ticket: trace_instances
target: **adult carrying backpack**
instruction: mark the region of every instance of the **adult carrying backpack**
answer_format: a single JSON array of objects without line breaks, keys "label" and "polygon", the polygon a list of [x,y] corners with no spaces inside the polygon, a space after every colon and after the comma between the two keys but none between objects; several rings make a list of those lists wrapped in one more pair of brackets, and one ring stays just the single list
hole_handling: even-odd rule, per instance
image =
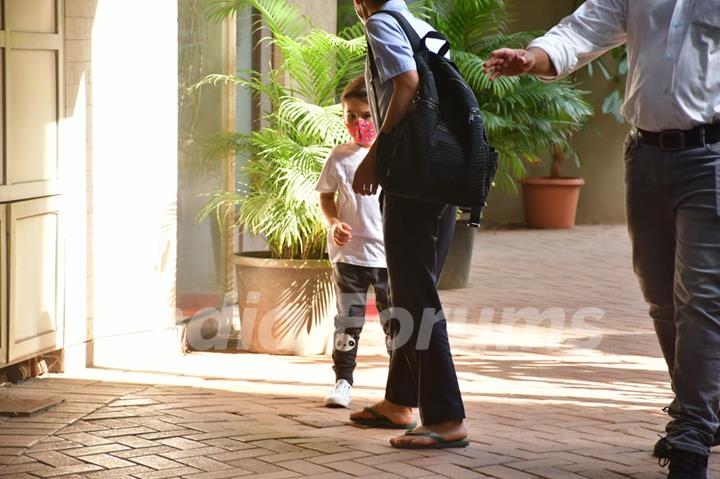
[{"label": "adult carrying backpack", "polygon": [[[420,80],[420,87],[407,115],[390,133],[381,133],[377,139],[375,168],[378,181],[385,193],[422,201],[460,206],[471,209],[470,225],[479,227],[481,212],[485,206],[497,170],[498,156],[494,148],[490,147],[477,99],[455,65],[445,57],[450,47],[449,40],[437,31],[430,31],[422,40],[401,12],[382,10],[373,15],[386,14],[396,19],[411,43]],[[368,41],[369,65],[373,80],[379,79],[376,63]],[[437,54],[429,49],[426,43],[429,38],[442,40],[444,44]],[[375,88],[370,84],[371,91],[375,96]]]}]

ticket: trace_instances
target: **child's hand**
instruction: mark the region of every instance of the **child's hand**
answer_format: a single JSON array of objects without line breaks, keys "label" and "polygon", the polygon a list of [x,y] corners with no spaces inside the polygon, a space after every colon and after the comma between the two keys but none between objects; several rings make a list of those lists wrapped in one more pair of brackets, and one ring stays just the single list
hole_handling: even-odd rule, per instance
[{"label": "child's hand", "polygon": [[330,229],[330,234],[333,241],[336,245],[341,246],[345,245],[351,240],[352,236],[352,228],[348,225],[341,222],[337,222],[332,225]]}]

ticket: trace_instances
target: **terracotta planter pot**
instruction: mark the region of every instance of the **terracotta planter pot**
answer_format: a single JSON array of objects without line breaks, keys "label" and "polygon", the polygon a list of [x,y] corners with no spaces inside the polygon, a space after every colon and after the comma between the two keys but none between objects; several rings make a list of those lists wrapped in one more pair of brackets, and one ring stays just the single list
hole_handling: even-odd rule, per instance
[{"label": "terracotta planter pot", "polygon": [[469,277],[472,260],[474,241],[476,229],[469,226],[469,221],[456,221],[453,237],[447,259],[443,268],[438,285],[439,290],[459,289],[468,287]]},{"label": "terracotta planter pot", "polygon": [[545,229],[572,229],[575,225],[577,207],[579,199],[580,189],[586,182],[581,178],[566,178],[534,177],[524,179],[522,183],[526,226],[530,228]]},{"label": "terracotta planter pot", "polygon": [[236,270],[242,349],[252,352],[289,355],[311,355],[327,353],[331,349],[335,308],[335,294],[332,278],[332,266],[327,260],[280,260],[270,259],[268,253],[246,253],[232,257]]}]

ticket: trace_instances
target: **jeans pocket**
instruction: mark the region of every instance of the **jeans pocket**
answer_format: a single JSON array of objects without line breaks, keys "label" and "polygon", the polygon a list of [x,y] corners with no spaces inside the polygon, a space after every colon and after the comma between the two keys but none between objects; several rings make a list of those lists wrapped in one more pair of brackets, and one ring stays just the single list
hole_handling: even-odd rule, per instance
[{"label": "jeans pocket", "polygon": [[720,218],[720,156],[715,163],[715,187],[716,209],[716,213]]},{"label": "jeans pocket", "polygon": [[716,142],[714,143],[706,143],[705,147],[706,151],[709,155],[710,160],[714,166],[715,172],[715,179],[714,186],[716,201],[716,212],[719,217],[720,215],[720,142]]},{"label": "jeans pocket", "polygon": [[631,161],[634,156],[635,152],[637,148],[638,142],[637,134],[633,132],[628,134],[625,140],[623,149],[624,153],[624,159],[626,163]]},{"label": "jeans pocket", "polygon": [[714,143],[706,143],[706,148],[711,154],[718,155],[720,158],[720,142],[716,142]]}]

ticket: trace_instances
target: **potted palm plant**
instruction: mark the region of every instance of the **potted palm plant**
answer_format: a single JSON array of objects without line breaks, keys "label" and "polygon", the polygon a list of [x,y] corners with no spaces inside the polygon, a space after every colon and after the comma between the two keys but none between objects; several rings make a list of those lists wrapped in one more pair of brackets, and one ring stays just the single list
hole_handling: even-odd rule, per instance
[{"label": "potted palm plant", "polygon": [[[551,149],[551,160],[550,177],[531,177],[523,179],[523,195],[526,225],[531,228],[550,229],[569,229],[574,228],[581,187],[586,183],[581,177],[566,177],[561,174],[562,164],[572,157],[579,166],[579,155],[563,145],[555,144]],[[622,81],[627,72],[627,50],[622,46],[612,50],[609,56],[615,67],[610,67],[603,57],[588,65],[588,75],[593,76],[596,69],[600,71],[604,79],[616,86],[605,98],[602,106],[603,113],[612,115],[620,124],[624,121],[620,110],[624,90]]]},{"label": "potted palm plant", "polygon": [[[317,354],[326,352],[332,330],[334,295],[330,264],[325,256],[326,230],[319,208],[315,186],[332,146],[349,140],[343,124],[342,111],[338,98],[343,87],[363,71],[365,50],[364,43],[356,34],[339,36],[314,28],[292,4],[277,0],[210,0],[210,11],[213,18],[222,19],[251,7],[260,13],[264,24],[270,29],[273,37],[262,40],[278,50],[283,60],[265,79],[258,72],[242,72],[237,75],[210,75],[195,87],[209,84],[230,83],[268,98],[269,106],[262,119],[263,129],[247,135],[228,133],[215,138],[210,149],[213,157],[222,158],[230,152],[249,154],[249,159],[241,168],[244,178],[235,191],[213,193],[200,215],[201,220],[214,215],[226,227],[240,226],[266,239],[268,251],[243,252],[234,256],[241,327],[241,347],[247,351],[277,354]],[[227,212],[235,212],[235,221],[228,222]]]},{"label": "potted palm plant", "polygon": [[[561,166],[569,154],[561,147],[555,144],[552,148],[552,159],[550,176],[544,177],[527,177],[522,180],[525,217],[525,223],[527,227],[541,229],[572,229],[575,225],[580,189],[585,183],[584,179],[579,177],[562,177],[561,172]],[[576,153],[570,153],[576,157]]]}]

